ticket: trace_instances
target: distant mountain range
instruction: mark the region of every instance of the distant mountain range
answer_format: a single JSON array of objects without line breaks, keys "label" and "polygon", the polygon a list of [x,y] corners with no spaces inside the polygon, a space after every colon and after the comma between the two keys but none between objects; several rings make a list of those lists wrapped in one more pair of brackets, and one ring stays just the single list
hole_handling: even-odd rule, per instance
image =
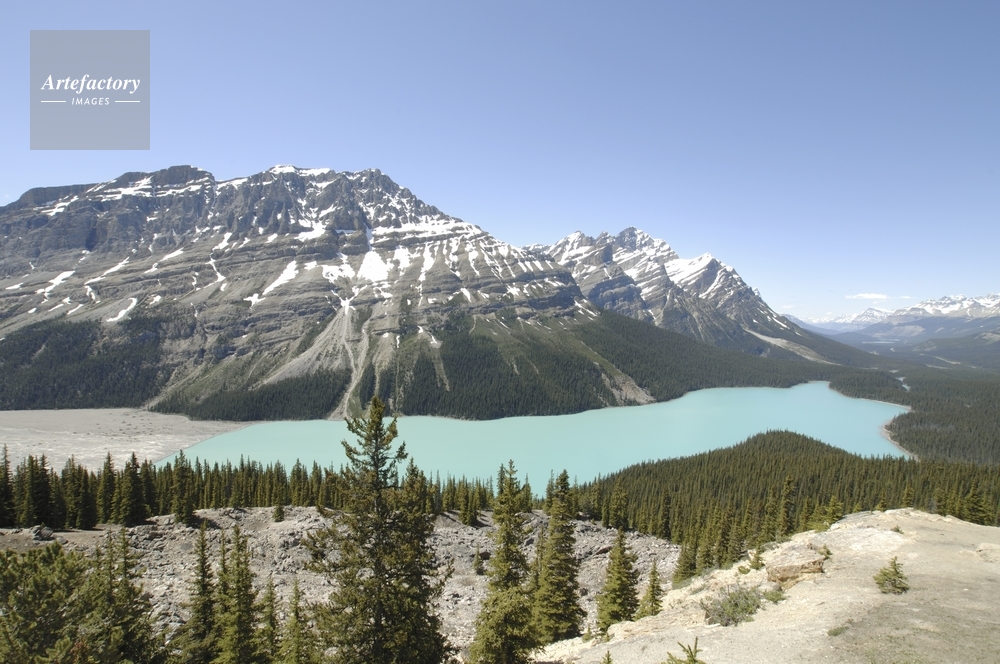
[{"label": "distant mountain range", "polygon": [[874,308],[869,308],[858,314],[844,315],[836,317],[801,319],[785,313],[785,317],[804,328],[823,334],[827,334],[859,330],[876,323],[883,321],[892,312]]},{"label": "distant mountain range", "polygon": [[[148,402],[170,410],[240,419],[261,409],[286,417],[307,412],[353,413],[373,394],[381,394],[400,411],[477,417],[568,411],[657,400],[672,391],[637,380],[614,335],[649,336],[657,327],[745,355],[867,366],[872,359],[802,329],[775,313],[733,269],[709,255],[682,259],[664,242],[633,228],[592,238],[577,232],[550,246],[515,247],[420,200],[376,169],[354,173],[281,166],[247,177],[222,182],[200,169],[181,165],[152,173],[128,173],[105,183],[34,189],[0,210],[0,363],[10,376],[0,388],[0,408]],[[676,337],[658,338],[650,353],[699,354]],[[634,328],[606,319],[603,309],[647,323]],[[71,372],[88,385],[88,390],[72,387]]]},{"label": "distant mountain range", "polygon": [[951,296],[921,302],[913,306],[891,311],[885,311],[871,308],[860,314],[827,320],[795,321],[802,327],[863,350],[889,356],[917,361],[934,366],[947,367],[963,365],[1000,370],[1000,295],[990,294],[977,297]]}]

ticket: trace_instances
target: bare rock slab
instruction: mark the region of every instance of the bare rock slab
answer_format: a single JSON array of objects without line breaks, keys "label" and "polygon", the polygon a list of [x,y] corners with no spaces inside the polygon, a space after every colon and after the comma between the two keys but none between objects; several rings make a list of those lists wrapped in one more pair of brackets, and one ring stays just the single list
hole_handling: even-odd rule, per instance
[{"label": "bare rock slab", "polygon": [[765,567],[769,581],[778,583],[787,588],[801,580],[804,576],[823,573],[824,555],[802,544],[794,544],[776,552],[766,560]]}]

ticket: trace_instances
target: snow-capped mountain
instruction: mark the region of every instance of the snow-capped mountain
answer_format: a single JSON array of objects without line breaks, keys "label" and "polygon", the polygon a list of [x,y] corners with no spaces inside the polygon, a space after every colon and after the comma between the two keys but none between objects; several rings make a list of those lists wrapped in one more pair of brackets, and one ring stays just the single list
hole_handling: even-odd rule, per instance
[{"label": "snow-capped mountain", "polygon": [[[872,349],[879,353],[886,348],[898,354],[897,348],[924,345],[923,349],[929,352],[927,342],[964,339],[980,338],[989,345],[993,345],[993,338],[1000,329],[1000,295],[991,294],[979,297],[951,296],[926,300],[915,305],[890,312],[881,312],[879,319],[868,324],[845,331],[834,338],[845,343],[864,349]],[[946,354],[946,350],[939,350],[938,355]],[[950,348],[954,345],[945,344],[942,348]]]},{"label": "snow-capped mountain", "polygon": [[668,244],[630,226],[614,236],[605,232],[594,238],[577,231],[550,246],[532,245],[529,250],[552,258],[571,272],[582,293],[597,305],[708,341],[718,342],[735,334],[733,323],[741,330],[768,335],[787,333],[792,328],[762,300],[758,292],[747,285],[734,269],[707,253],[691,259],[681,258]]},{"label": "snow-capped mountain", "polygon": [[1000,295],[989,294],[981,297],[950,296],[922,301],[914,306],[891,310],[868,308],[862,313],[823,318],[807,318],[805,322],[819,328],[837,332],[858,331],[869,326],[885,322],[900,323],[931,317],[968,318],[986,318],[1000,316]]},{"label": "snow-capped mountain", "polygon": [[[54,309],[44,306],[56,296],[78,316],[109,310],[136,297],[185,299],[196,309],[214,295],[228,303],[262,312],[287,307],[288,297],[328,300],[331,295],[355,308],[365,304],[387,311],[435,309],[458,297],[473,308],[501,299],[507,303],[553,298],[571,307],[576,290],[566,270],[500,241],[478,227],[446,215],[419,200],[376,170],[340,174],[327,169],[274,168],[248,178],[218,182],[208,172],[182,167],[151,174],[132,174],[79,191],[31,193],[4,209],[3,276],[18,282],[6,287],[7,295],[22,296],[27,290],[42,298],[22,298],[18,311],[30,305],[43,313]],[[34,290],[40,277],[59,272]]]},{"label": "snow-capped mountain", "polygon": [[[0,210],[0,341],[28,329],[30,353],[41,352],[49,333],[68,334],[65,324],[84,323],[80,337],[111,344],[155,340],[155,348],[135,361],[150,362],[144,384],[185,403],[199,403],[208,395],[259,388],[328,371],[347,377],[336,413],[354,412],[373,393],[381,394],[405,412],[482,413],[451,391],[485,390],[482,398],[493,398],[505,384],[502,403],[484,410],[497,416],[646,402],[654,398],[583,339],[581,329],[600,320],[605,308],[718,345],[757,354],[816,359],[802,347],[811,337],[775,314],[732,268],[707,255],[682,259],[667,244],[633,228],[592,238],[577,232],[552,246],[517,248],[422,201],[375,169],[355,173],[281,166],[250,176],[221,182],[204,170],[182,165],[151,173],[128,173],[106,183],[34,189]],[[467,386],[471,375],[484,384]]]},{"label": "snow-capped mountain", "polygon": [[833,332],[842,332],[857,331],[874,324],[884,321],[888,316],[893,315],[891,311],[874,308],[869,308],[860,313],[834,317],[814,318],[807,318],[804,322],[820,331]]},{"label": "snow-capped mountain", "polygon": [[948,296],[937,299],[925,300],[912,307],[899,309],[890,313],[885,319],[899,319],[910,318],[911,320],[930,316],[937,317],[964,318],[983,318],[1000,316],[1000,294],[989,294],[981,297]]}]

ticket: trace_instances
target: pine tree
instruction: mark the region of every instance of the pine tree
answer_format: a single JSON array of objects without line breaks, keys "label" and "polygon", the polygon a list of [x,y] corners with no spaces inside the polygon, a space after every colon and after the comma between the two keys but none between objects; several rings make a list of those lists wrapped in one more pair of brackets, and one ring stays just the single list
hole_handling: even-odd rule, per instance
[{"label": "pine tree", "polygon": [[903,494],[901,500],[901,507],[912,507],[914,502],[914,491],[913,487],[911,483],[907,482],[905,486]]},{"label": "pine tree", "polygon": [[670,494],[666,491],[664,491],[660,507],[657,528],[655,534],[659,537],[665,539],[670,540],[672,535],[671,512],[672,507]]},{"label": "pine tree", "polygon": [[279,664],[319,664],[320,658],[316,634],[310,624],[306,609],[303,605],[298,579],[295,577],[288,610],[288,615],[283,627],[278,656],[275,661]]},{"label": "pine tree", "polygon": [[642,599],[639,604],[636,619],[657,615],[661,609],[662,591],[661,580],[659,575],[656,561],[654,560],[649,576],[647,589]]},{"label": "pine tree", "polygon": [[259,620],[259,612],[256,600],[256,592],[253,587],[253,574],[250,568],[250,554],[246,536],[241,534],[239,527],[234,526],[232,538],[232,547],[228,554],[225,567],[220,572],[220,587],[226,591],[217,595],[219,600],[217,604],[219,629],[218,654],[212,664],[250,664],[258,660],[257,640],[254,633]]},{"label": "pine tree", "polygon": [[637,558],[630,550],[627,544],[624,531],[619,529],[615,544],[610,553],[605,583],[598,597],[598,629],[602,632],[606,632],[609,626],[619,622],[634,619],[638,604],[637,594],[638,574],[635,565]]},{"label": "pine tree", "polygon": [[0,662],[11,663],[53,661],[48,658],[59,642],[64,640],[63,649],[69,648],[80,624],[92,607],[84,593],[79,592],[92,565],[81,553],[66,553],[59,544],[53,543],[45,547],[35,548],[23,553],[0,549]]},{"label": "pine tree", "polygon": [[464,525],[475,526],[479,526],[479,500],[478,491],[466,488],[466,484],[463,482],[464,491],[459,492],[461,505],[460,520]]},{"label": "pine tree", "polygon": [[775,534],[777,538],[783,537],[791,532],[794,526],[793,518],[794,506],[792,499],[792,495],[794,490],[794,479],[789,475],[785,479],[777,504],[777,516]]},{"label": "pine tree", "polygon": [[280,626],[277,613],[277,602],[273,578],[269,576],[267,585],[259,607],[259,611],[261,618],[261,623],[257,633],[257,643],[258,661],[264,664],[270,664],[275,661],[279,650]]},{"label": "pine tree", "polygon": [[386,427],[383,420],[384,404],[373,396],[367,418],[348,419],[348,429],[359,438],[358,447],[342,442],[350,465],[341,472],[348,488],[344,508],[336,522],[310,539],[314,568],[328,575],[335,588],[320,616],[328,644],[336,649],[338,664],[439,663],[452,652],[440,630],[440,619],[433,609],[433,601],[442,590],[442,581],[432,581],[437,569],[429,539],[433,531],[432,515],[427,515],[417,487],[423,479],[417,470],[400,487],[398,465],[408,457],[403,444],[393,447],[397,432],[395,419]]},{"label": "pine tree", "polygon": [[842,518],[844,515],[844,505],[835,494],[831,496],[826,508],[826,516],[828,521],[831,525]]},{"label": "pine tree", "polygon": [[140,470],[140,483],[142,487],[142,503],[145,507],[146,515],[156,515],[161,513],[158,509],[158,498],[156,489],[155,476],[156,470],[154,465],[147,459],[143,461]]},{"label": "pine tree", "polygon": [[609,511],[609,526],[621,530],[627,530],[629,526],[628,513],[628,498],[623,483],[617,479],[612,490]]},{"label": "pine tree", "polygon": [[97,492],[97,501],[98,523],[110,523],[112,520],[113,508],[113,501],[115,486],[115,473],[113,461],[109,451],[108,451],[100,476]]},{"label": "pine tree", "polygon": [[697,573],[697,557],[698,543],[697,538],[686,538],[681,549],[672,579],[675,586],[688,578],[694,577]]},{"label": "pine tree", "polygon": [[192,469],[182,450],[178,455],[173,466],[172,509],[177,521],[191,527],[196,521],[194,513],[195,504],[194,479]]},{"label": "pine tree", "polygon": [[535,548],[535,555],[530,568],[530,574],[526,586],[528,592],[533,598],[539,587],[542,573],[543,561],[543,555],[546,545],[547,532],[544,528],[539,530],[536,541]]},{"label": "pine tree", "polygon": [[901,594],[909,590],[910,587],[907,582],[907,578],[902,571],[902,567],[898,562],[897,557],[893,557],[890,561],[889,565],[883,568],[873,577],[882,593]]},{"label": "pine tree", "polygon": [[496,546],[488,564],[488,590],[476,622],[475,637],[470,649],[471,663],[476,664],[524,664],[530,661],[530,654],[541,644],[533,623],[531,599],[525,586],[529,575],[528,562],[519,545],[527,536],[524,517],[521,512],[522,490],[517,480],[513,460],[505,467],[500,468],[497,485],[498,491],[494,504],[493,519],[495,529],[491,536]]},{"label": "pine tree", "polygon": [[14,502],[17,524],[23,527],[29,527],[35,525],[47,525],[51,523],[50,513],[51,499],[49,472],[46,466],[46,459],[44,455],[37,459],[31,455],[18,466],[14,483]]},{"label": "pine tree", "polygon": [[668,660],[663,664],[705,664],[705,662],[697,658],[698,651],[698,639],[696,636],[693,646],[687,646],[678,642],[678,643],[686,657],[683,660],[668,652]]},{"label": "pine tree", "polygon": [[10,463],[7,445],[5,444],[3,448],[2,466],[0,466],[0,527],[11,527],[15,525],[14,493],[10,470]]},{"label": "pine tree", "polygon": [[991,523],[993,515],[987,506],[979,490],[978,482],[973,481],[971,488],[962,501],[961,508],[961,518],[964,520],[974,524],[987,525]]},{"label": "pine tree", "polygon": [[112,504],[111,521],[129,527],[137,525],[145,521],[147,517],[141,481],[139,474],[139,464],[134,452],[131,457],[126,463],[120,475],[116,481]]},{"label": "pine tree", "polygon": [[61,642],[52,661],[95,662],[133,662],[137,664],[158,664],[167,660],[161,636],[155,632],[151,618],[152,608],[148,599],[144,598],[142,586],[138,583],[139,573],[136,554],[131,550],[126,529],[121,529],[117,535],[109,538],[106,552],[98,551],[95,557],[94,568],[82,590],[90,609],[77,628],[73,636]]},{"label": "pine tree", "polygon": [[195,572],[190,595],[190,618],[179,630],[171,644],[173,648],[181,652],[180,661],[184,664],[208,664],[217,656],[217,629],[215,585],[206,541],[206,524],[202,522],[196,547],[196,561]]},{"label": "pine tree", "polygon": [[534,601],[534,614],[542,644],[579,636],[581,622],[586,615],[579,603],[579,586],[578,577],[580,564],[574,553],[575,541],[574,526],[569,504],[569,485],[568,474],[564,469],[552,486],[549,511],[550,517],[544,545],[538,553],[541,563]]}]

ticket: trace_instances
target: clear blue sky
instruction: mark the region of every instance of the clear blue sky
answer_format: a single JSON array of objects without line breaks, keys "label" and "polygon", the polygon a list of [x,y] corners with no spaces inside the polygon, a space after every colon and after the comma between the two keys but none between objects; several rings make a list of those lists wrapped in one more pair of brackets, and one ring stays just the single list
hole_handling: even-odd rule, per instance
[{"label": "clear blue sky", "polygon": [[[419,197],[514,244],[550,243],[577,229],[592,234],[634,225],[669,242],[685,258],[709,252],[736,268],[778,310],[804,317],[860,311],[873,302],[887,309],[946,294],[978,295],[1000,290],[1000,8],[998,2],[632,2],[202,2],[76,2],[4,3],[0,16],[0,205],[34,186],[104,181],[122,173],[191,163],[228,179],[282,164],[350,170],[377,167]],[[151,29],[152,150],[142,152],[46,152],[29,150],[28,51],[30,29]],[[892,299],[849,298],[861,294],[879,294]]]}]

